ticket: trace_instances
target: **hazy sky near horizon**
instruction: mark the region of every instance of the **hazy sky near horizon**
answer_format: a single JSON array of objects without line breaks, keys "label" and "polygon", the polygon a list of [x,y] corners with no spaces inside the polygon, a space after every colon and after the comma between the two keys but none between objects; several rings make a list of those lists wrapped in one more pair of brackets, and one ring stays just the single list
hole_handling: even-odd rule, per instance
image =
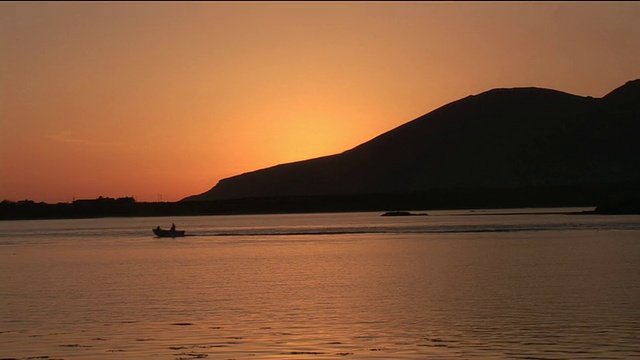
[{"label": "hazy sky near horizon", "polygon": [[640,78],[640,2],[152,2],[0,2],[0,199],[68,202],[78,198],[134,196],[138,201],[173,201],[208,190],[223,178],[283,163],[340,153],[450,102],[494,88],[531,86],[555,89],[578,95],[600,97],[630,80]]}]

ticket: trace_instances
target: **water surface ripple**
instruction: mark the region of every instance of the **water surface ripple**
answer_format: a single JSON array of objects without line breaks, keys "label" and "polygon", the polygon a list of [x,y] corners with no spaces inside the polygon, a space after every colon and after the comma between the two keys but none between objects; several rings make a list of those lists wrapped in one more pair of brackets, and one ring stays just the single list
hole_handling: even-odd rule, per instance
[{"label": "water surface ripple", "polygon": [[[429,212],[431,216],[390,218],[371,213],[26,221],[0,222],[0,359],[464,359],[640,359],[640,216],[564,215],[568,211],[519,209],[496,211]],[[150,228],[175,224],[192,236],[174,239],[153,238]]]}]

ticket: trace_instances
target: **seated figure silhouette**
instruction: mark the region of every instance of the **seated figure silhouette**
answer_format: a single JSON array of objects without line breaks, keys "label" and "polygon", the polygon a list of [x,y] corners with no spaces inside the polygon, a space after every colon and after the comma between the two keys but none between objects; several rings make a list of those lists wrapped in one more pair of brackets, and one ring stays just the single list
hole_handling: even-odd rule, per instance
[{"label": "seated figure silhouette", "polygon": [[174,231],[175,231],[175,224],[172,223],[171,229],[169,230]]}]

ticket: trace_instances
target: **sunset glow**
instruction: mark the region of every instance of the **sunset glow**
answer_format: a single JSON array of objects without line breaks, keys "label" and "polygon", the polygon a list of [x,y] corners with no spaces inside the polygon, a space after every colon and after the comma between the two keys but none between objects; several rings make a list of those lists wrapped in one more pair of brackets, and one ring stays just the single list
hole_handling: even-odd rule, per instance
[{"label": "sunset glow", "polygon": [[0,199],[68,202],[78,198],[134,196],[138,201],[174,201],[206,191],[223,178],[279,164],[340,153],[452,101],[495,88],[530,86],[550,88],[578,95],[599,97],[630,80],[640,78],[640,2],[167,2],[1,2],[0,7]]}]

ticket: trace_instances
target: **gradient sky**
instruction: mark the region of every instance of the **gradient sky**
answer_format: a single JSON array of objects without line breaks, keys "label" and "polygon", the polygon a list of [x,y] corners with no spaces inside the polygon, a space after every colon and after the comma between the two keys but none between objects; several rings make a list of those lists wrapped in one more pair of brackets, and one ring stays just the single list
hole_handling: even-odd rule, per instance
[{"label": "gradient sky", "polygon": [[161,2],[1,2],[0,7],[0,199],[64,202],[85,198],[134,196],[138,201],[173,201],[206,191],[223,178],[274,165],[342,152],[454,100],[495,88],[530,86],[551,88],[579,95],[600,97],[629,80],[640,78],[640,2]]}]

